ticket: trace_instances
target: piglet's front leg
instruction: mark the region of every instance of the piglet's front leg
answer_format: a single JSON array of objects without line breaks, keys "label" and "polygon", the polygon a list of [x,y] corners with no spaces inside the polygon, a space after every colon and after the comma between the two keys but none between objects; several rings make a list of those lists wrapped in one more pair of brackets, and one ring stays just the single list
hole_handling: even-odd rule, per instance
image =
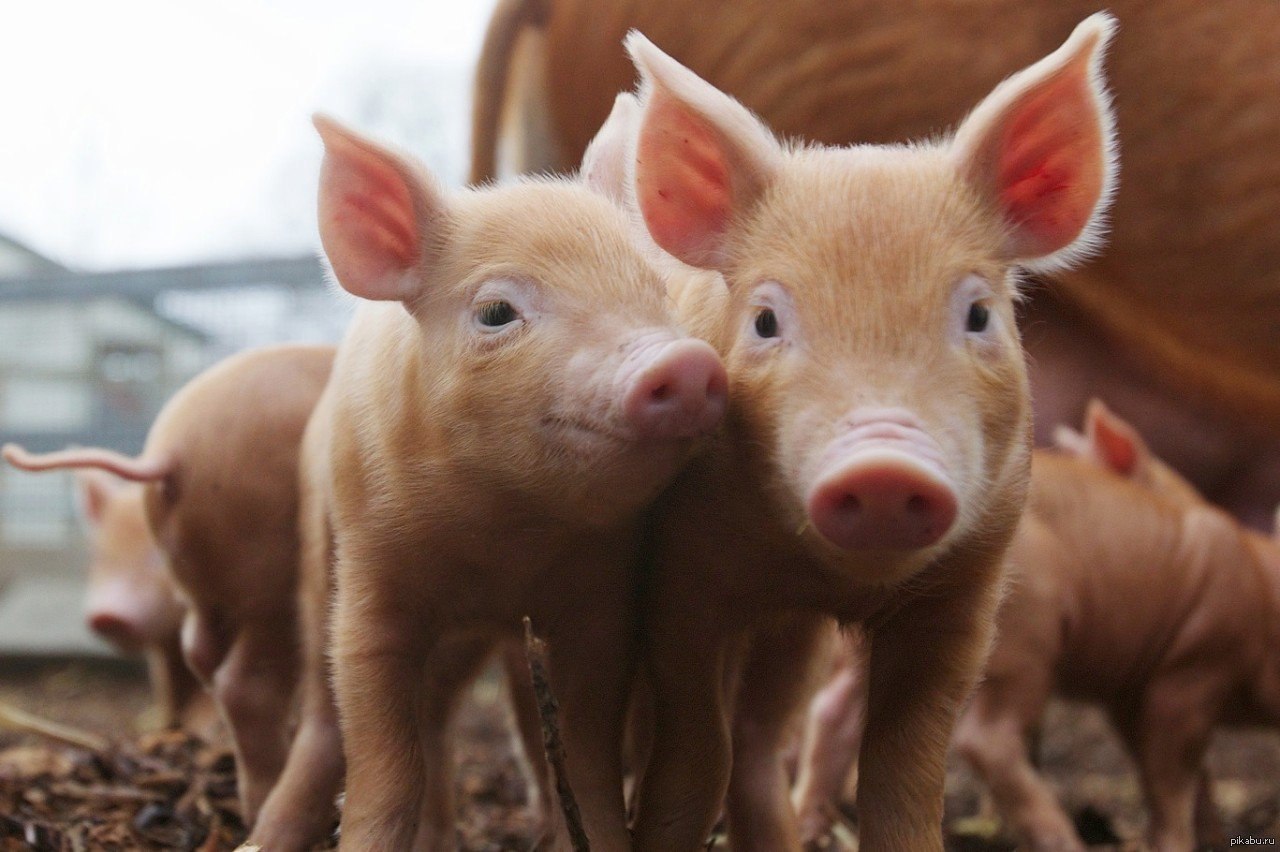
[{"label": "piglet's front leg", "polygon": [[339,579],[332,645],[335,692],[347,761],[347,783],[340,848],[344,850],[413,849],[425,787],[423,772],[425,758],[420,737],[419,694],[424,678],[424,662],[431,650],[425,637],[439,635],[425,614],[410,612],[377,584],[369,581],[373,565],[340,553],[336,569]]},{"label": "piglet's front leg", "polygon": [[703,848],[728,787],[731,762],[731,743],[729,723],[724,709],[723,676],[725,642],[720,632],[690,611],[684,617],[691,623],[684,627],[660,617],[651,619],[648,658],[654,701],[654,729],[651,756],[641,784],[634,840],[638,852],[690,852]]},{"label": "piglet's front leg", "polygon": [[[627,699],[633,672],[631,617],[626,607],[597,599],[602,604],[591,616],[564,623],[551,640],[549,655],[551,686],[559,701],[568,775],[592,849],[601,852],[624,852],[630,848],[630,837],[627,829],[620,747]],[[563,849],[565,832],[559,832]]]},{"label": "piglet's front leg", "polygon": [[867,725],[861,751],[858,808],[862,848],[879,852],[940,852],[943,847],[941,830],[946,754],[958,711],[980,673],[993,631],[992,618],[997,598],[994,581],[983,587],[951,597],[923,598],[915,600],[872,629]]},{"label": "piglet's front leg", "polygon": [[751,648],[742,674],[733,721],[733,764],[726,804],[726,813],[730,843],[735,852],[778,852],[801,849],[799,831],[789,797],[789,778],[783,755],[793,718],[797,716],[814,680],[813,664],[818,658],[827,627],[825,619],[808,614],[797,614],[754,629]]}]

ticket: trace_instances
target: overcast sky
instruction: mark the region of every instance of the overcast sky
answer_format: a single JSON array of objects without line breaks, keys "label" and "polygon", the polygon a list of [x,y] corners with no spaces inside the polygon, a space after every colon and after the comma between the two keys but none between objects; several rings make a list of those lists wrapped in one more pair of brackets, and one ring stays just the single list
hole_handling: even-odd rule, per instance
[{"label": "overcast sky", "polygon": [[493,0],[222,0],[198,3],[179,0],[44,0],[8,4],[0,18],[0,231],[74,268],[94,269],[145,266],[239,256],[308,251],[314,244],[314,181],[321,149],[307,117],[320,109],[354,122],[362,115],[422,110],[410,127],[429,126],[422,139],[397,139],[422,153],[452,181],[462,179],[469,77]]}]

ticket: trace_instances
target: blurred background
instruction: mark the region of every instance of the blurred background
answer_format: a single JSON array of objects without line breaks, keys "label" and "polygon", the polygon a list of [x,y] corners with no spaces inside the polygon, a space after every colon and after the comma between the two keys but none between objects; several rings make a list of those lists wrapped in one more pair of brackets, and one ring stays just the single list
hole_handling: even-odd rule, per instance
[{"label": "blurred background", "polygon": [[[217,4],[136,0],[56,0],[7,6],[0,18],[0,438],[40,452],[78,443],[138,453],[152,419],[168,396],[202,368],[238,349],[275,342],[337,340],[352,306],[324,281],[315,223],[315,195],[321,147],[308,116],[320,110],[417,155],[448,184],[462,184],[467,166],[472,71],[493,1],[370,0],[357,4],[335,0],[231,0]],[[108,652],[80,623],[85,558],[70,474],[28,475],[0,465],[0,653],[50,654]]]}]

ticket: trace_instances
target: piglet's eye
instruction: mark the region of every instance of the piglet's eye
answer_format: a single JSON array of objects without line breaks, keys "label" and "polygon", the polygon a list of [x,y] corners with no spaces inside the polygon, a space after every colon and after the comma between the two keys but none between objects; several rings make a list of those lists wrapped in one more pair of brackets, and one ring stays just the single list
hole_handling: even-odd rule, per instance
[{"label": "piglet's eye", "polygon": [[766,308],[762,308],[757,313],[755,317],[754,324],[755,331],[758,336],[763,339],[767,339],[777,337],[779,332],[778,321],[776,314],[772,309]]},{"label": "piglet's eye", "polygon": [[981,302],[975,302],[970,305],[966,320],[966,331],[970,333],[980,333],[986,330],[989,324],[990,318],[990,310],[986,305]]},{"label": "piglet's eye", "polygon": [[500,327],[515,321],[519,316],[516,310],[509,302],[500,300],[485,303],[479,306],[477,313],[477,320],[483,326],[494,328]]}]

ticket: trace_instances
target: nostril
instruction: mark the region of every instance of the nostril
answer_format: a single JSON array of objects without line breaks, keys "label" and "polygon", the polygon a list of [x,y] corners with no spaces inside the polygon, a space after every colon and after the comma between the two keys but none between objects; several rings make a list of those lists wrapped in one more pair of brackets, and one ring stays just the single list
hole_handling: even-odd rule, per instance
[{"label": "nostril", "polygon": [[914,494],[907,499],[906,507],[907,513],[918,515],[923,515],[929,512],[929,501],[923,496],[918,494]]},{"label": "nostril", "polygon": [[89,621],[90,629],[105,640],[125,646],[132,646],[137,644],[140,639],[138,631],[132,623],[117,615],[97,613],[90,616]]},{"label": "nostril", "polygon": [[675,392],[673,385],[669,382],[665,382],[660,384],[651,391],[650,396],[653,401],[660,403],[664,402],[671,398]]},{"label": "nostril", "polygon": [[845,494],[841,499],[838,506],[838,511],[847,514],[856,514],[862,509],[862,502],[855,494]]}]

